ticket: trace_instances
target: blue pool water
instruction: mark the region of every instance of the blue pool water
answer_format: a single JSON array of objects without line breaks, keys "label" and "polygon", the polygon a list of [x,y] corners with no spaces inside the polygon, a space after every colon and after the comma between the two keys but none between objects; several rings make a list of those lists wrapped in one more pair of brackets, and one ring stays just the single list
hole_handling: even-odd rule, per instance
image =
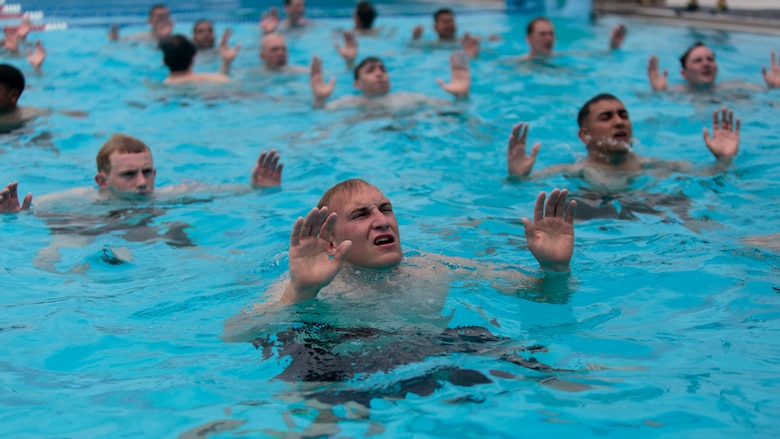
[{"label": "blue pool water", "polygon": [[[778,91],[750,91],[697,97],[650,93],[644,70],[649,54],[658,54],[673,83],[679,83],[676,57],[695,40],[703,40],[718,53],[721,79],[762,83],[760,72],[777,38],[631,23],[624,50],[595,57],[581,54],[603,50],[615,17],[594,24],[556,19],[557,49],[572,53],[532,67],[514,65],[505,58],[524,53],[523,29],[530,17],[477,14],[458,16],[459,29],[481,35],[497,32],[504,41],[486,44],[480,59],[472,62],[473,88],[468,102],[389,113],[311,111],[308,77],[258,78],[257,28],[235,23],[233,41],[244,44],[233,71],[238,83],[199,91],[175,91],[159,85],[165,74],[160,55],[149,47],[108,43],[102,28],[40,34],[49,52],[42,77],[29,73],[22,105],[90,113],[81,119],[56,113],[1,139],[2,182],[19,180],[21,193],[46,194],[92,184],[95,153],[112,132],[127,132],[147,142],[154,151],[158,187],[195,180],[212,186],[189,198],[158,203],[150,221],[162,229],[182,221],[194,246],[176,248],[160,240],[143,243],[110,232],[61,250],[61,259],[45,270],[33,262],[54,238],[40,204],[33,215],[2,215],[0,238],[0,431],[4,437],[339,437],[435,438],[468,437],[774,437],[780,417],[778,366],[780,359],[777,250],[744,239],[778,232]],[[576,112],[586,99],[605,90],[621,97],[631,113],[639,154],[692,163],[695,171],[633,181],[632,194],[680,194],[691,199],[686,213],[659,206],[660,215],[638,214],[631,220],[605,218],[577,222],[572,280],[555,293],[520,288],[513,296],[499,294],[487,278],[453,284],[442,313],[453,315],[450,327],[478,324],[507,339],[505,346],[543,345],[548,351],[532,354],[541,362],[574,372],[534,371],[485,355],[457,353],[431,358],[338,385],[306,388],[275,379],[290,359],[266,358],[250,344],[221,341],[225,321],[253,304],[286,271],[289,228],[336,181],[359,176],[375,184],[394,201],[406,249],[522,266],[535,275],[535,262],[526,250],[520,217],[530,216],[535,193],[560,186],[586,194],[587,183],[557,175],[514,184],[506,179],[505,148],[510,127],[519,120],[531,123],[530,141],[543,142],[536,170],[585,156],[576,134]],[[405,43],[414,24],[430,24],[429,17],[379,17],[387,37],[360,40],[360,55],[377,54],[387,61],[394,91],[411,91],[449,100],[433,78],[448,78],[447,50],[411,48]],[[431,395],[372,399],[369,409],[345,402],[329,409],[300,398],[303,391],[368,391],[452,366],[480,371],[493,382],[467,387],[444,382]],[[710,125],[712,109],[727,104],[742,118],[741,152],[729,170],[712,175],[705,170],[714,161],[701,140],[701,127]],[[290,39],[291,63],[305,66],[314,52],[323,57],[327,76],[337,77],[336,97],[352,95],[351,78],[332,47],[333,30],[349,23],[337,20]],[[285,165],[282,190],[234,193],[218,185],[247,185],[252,164],[261,150],[279,149]],[[107,248],[133,258],[116,266],[103,256]],[[84,202],[57,209],[88,213],[101,209]],[[198,71],[216,70],[216,61],[200,60]],[[371,325],[353,314],[354,326]]]}]

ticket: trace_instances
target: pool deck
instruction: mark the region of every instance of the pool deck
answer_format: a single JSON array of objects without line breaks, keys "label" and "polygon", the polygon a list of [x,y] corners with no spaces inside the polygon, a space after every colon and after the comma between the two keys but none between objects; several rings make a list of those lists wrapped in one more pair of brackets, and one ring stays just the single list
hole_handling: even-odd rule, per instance
[{"label": "pool deck", "polygon": [[654,5],[642,5],[639,0],[594,0],[593,9],[597,15],[606,14],[613,14],[629,16],[635,19],[673,25],[687,26],[753,33],[780,35],[780,0],[729,0],[728,5],[730,9],[726,12],[714,13],[717,0],[699,0],[699,10],[694,12],[684,11],[689,0],[669,0],[663,1],[651,0],[647,2]]}]

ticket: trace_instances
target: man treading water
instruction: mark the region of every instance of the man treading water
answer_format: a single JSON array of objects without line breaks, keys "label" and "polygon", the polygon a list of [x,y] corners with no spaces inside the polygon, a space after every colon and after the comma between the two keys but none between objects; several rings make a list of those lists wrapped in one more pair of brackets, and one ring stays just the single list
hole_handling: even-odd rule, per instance
[{"label": "man treading water", "polygon": [[[553,190],[548,197],[543,191],[536,199],[533,221],[523,217],[528,248],[544,272],[540,279],[532,279],[522,274],[518,266],[480,263],[470,260],[427,254],[403,255],[398,224],[391,202],[380,190],[363,180],[351,179],[340,183],[328,190],[315,208],[295,222],[290,238],[289,278],[272,286],[261,304],[225,322],[225,341],[250,341],[268,357],[275,351],[280,357],[290,357],[291,362],[278,377],[290,381],[339,382],[393,369],[431,357],[462,353],[488,355],[532,369],[552,371],[552,367],[517,355],[518,351],[538,352],[542,347],[523,347],[478,326],[448,328],[452,316],[444,314],[445,300],[454,281],[508,282],[517,285],[526,283],[553,284],[562,278],[566,281],[573,250],[573,220],[576,202],[566,202],[567,190]],[[439,379],[468,385],[491,381],[483,373],[452,367],[438,368],[408,381],[409,385],[425,382],[427,389],[437,388]],[[351,400],[365,403],[373,397],[402,396],[409,391],[402,382],[399,386],[362,392],[354,389],[315,393],[310,396],[321,401],[333,403]]]}]

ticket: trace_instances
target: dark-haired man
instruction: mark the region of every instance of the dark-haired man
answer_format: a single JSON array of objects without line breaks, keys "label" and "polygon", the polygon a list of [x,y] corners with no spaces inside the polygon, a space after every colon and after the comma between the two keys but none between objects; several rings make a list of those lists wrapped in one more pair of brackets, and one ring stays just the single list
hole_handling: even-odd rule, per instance
[{"label": "dark-haired man", "polygon": [[231,79],[228,76],[230,68],[240,49],[240,43],[231,48],[228,44],[231,32],[228,28],[223,34],[219,48],[219,52],[222,59],[222,64],[219,73],[193,73],[194,60],[198,49],[186,36],[178,34],[163,39],[160,43],[160,47],[164,55],[164,62],[171,72],[164,81],[165,85],[201,82],[227,82]]},{"label": "dark-haired man", "polygon": [[[150,8],[147,22],[150,27],[149,31],[133,34],[124,38],[126,40],[138,40],[148,42],[158,42],[162,39],[172,35],[174,23],[170,16],[170,10],[165,4],[155,4]],[[119,40],[119,25],[113,25],[110,30],[109,37],[110,40]]]},{"label": "dark-haired man", "polygon": [[278,30],[282,32],[302,28],[310,24],[312,22],[304,17],[305,11],[305,0],[285,0],[283,8],[285,12],[286,18],[280,21],[279,12],[276,7],[272,7],[266,12],[261,15],[260,26],[264,34],[268,34]]},{"label": "dark-haired man", "polygon": [[[25,88],[25,78],[21,71],[12,65],[6,64],[0,64],[0,133],[6,133],[23,126],[25,122],[35,118],[50,113],[46,110],[43,110],[31,107],[23,107],[18,105],[18,101]],[[45,57],[45,52],[39,41],[36,45],[36,52],[30,55],[31,63],[35,62],[34,67],[40,68],[40,65]]]},{"label": "dark-haired man", "polygon": [[356,32],[362,35],[370,35],[375,34],[376,29],[373,28],[373,24],[377,14],[375,7],[368,1],[361,1],[356,6],[353,17],[355,24],[355,32]]},{"label": "dark-haired man", "polygon": [[215,36],[213,23],[209,20],[205,19],[201,19],[196,22],[193,27],[193,35],[192,42],[194,43],[198,50],[202,50],[213,49],[215,45]]},{"label": "dark-haired man", "polygon": [[[380,58],[368,57],[361,61],[354,70],[354,88],[360,91],[360,96],[343,98],[331,104],[331,108],[356,107],[392,107],[408,105],[414,102],[428,102],[432,99],[428,96],[406,93],[400,93],[390,94],[390,79],[385,65]],[[470,91],[471,79],[468,61],[463,53],[456,51],[450,57],[451,82],[447,83],[437,77],[437,81],[443,89],[457,98],[465,98]],[[314,98],[314,107],[324,107],[328,97],[332,94],[335,84],[335,78],[331,79],[329,83],[324,83],[321,60],[316,56],[312,59],[310,80]]]},{"label": "dark-haired man", "polygon": [[[620,100],[609,94],[599,94],[585,103],[578,114],[578,136],[587,148],[587,156],[576,164],[547,167],[543,172],[563,172],[582,175],[586,170],[599,170],[603,172],[639,172],[660,161],[642,157],[635,152],[631,145],[633,141],[633,130],[628,111]],[[708,130],[703,128],[704,143],[719,162],[728,163],[736,156],[739,144],[740,119],[734,120],[733,111],[723,108],[720,113],[716,109],[713,114],[713,132],[711,138]],[[533,146],[530,155],[526,155],[526,144],[528,125],[521,122],[513,127],[508,146],[508,169],[510,175],[522,177],[530,174],[540,147],[539,142]],[[675,167],[680,167],[678,162],[665,162]]]},{"label": "dark-haired man", "polygon": [[[451,49],[452,43],[460,43],[463,51],[469,56],[473,58],[479,54],[479,40],[468,33],[467,32],[459,42],[457,38],[457,26],[455,20],[455,14],[453,10],[448,8],[441,8],[433,13],[434,23],[434,29],[438,36],[437,43],[444,43]],[[419,41],[423,35],[424,27],[420,25],[413,28],[412,41]]]},{"label": "dark-haired man", "polygon": [[[739,87],[758,90],[762,88],[757,85],[738,81],[731,81],[726,83],[716,84],[716,79],[718,71],[718,66],[714,52],[703,43],[699,41],[687,49],[680,58],[681,74],[687,84],[673,87],[673,91],[694,91],[711,90],[717,88],[730,88]],[[649,80],[653,91],[664,91],[668,89],[668,70],[664,70],[662,75],[659,71],[658,57],[652,54],[649,59],[647,68]],[[780,87],[780,63],[776,63],[775,54],[772,51],[770,66],[770,70],[762,69],[765,82],[768,88],[775,88]]]}]

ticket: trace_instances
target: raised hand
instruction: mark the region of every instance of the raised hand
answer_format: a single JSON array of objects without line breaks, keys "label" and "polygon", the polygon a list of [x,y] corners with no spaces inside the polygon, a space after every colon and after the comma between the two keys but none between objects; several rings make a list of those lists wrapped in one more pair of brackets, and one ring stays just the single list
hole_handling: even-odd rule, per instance
[{"label": "raised hand", "polygon": [[611,33],[610,38],[610,49],[616,49],[620,48],[623,43],[625,36],[627,32],[627,28],[624,24],[619,24],[614,27]]},{"label": "raised hand", "polygon": [[[218,49],[221,57],[223,61],[223,66],[228,66],[234,61],[237,56],[239,52],[241,47],[241,43],[236,44],[232,49],[229,45],[229,40],[232,34],[232,30],[228,28],[223,33]],[[227,74],[226,69],[222,72]]]},{"label": "raised hand", "polygon": [[663,75],[659,74],[658,59],[656,55],[652,55],[649,59],[647,68],[649,80],[650,80],[651,86],[654,91],[659,91],[666,90],[668,85],[668,70],[664,69],[663,71]]},{"label": "raised hand", "polygon": [[358,48],[357,43],[354,32],[350,31],[343,32],[344,41],[344,45],[342,48],[336,41],[334,44],[335,47],[340,54],[344,59],[347,64],[348,68],[351,68],[357,55]]},{"label": "raised hand", "polygon": [[479,40],[468,33],[465,33],[462,39],[462,48],[463,52],[470,57],[473,58],[477,57],[479,54]]},{"label": "raised hand", "polygon": [[35,51],[27,50],[27,57],[28,61],[35,71],[40,71],[42,65],[45,59],[46,55],[46,50],[44,49],[40,40],[37,40],[35,46]]},{"label": "raised hand", "polygon": [[19,39],[16,32],[14,28],[10,27],[6,27],[2,30],[4,31],[5,39],[3,43],[4,48],[8,51],[12,53],[17,54],[19,49]]},{"label": "raised hand", "polygon": [[262,30],[264,34],[272,33],[278,26],[280,21],[279,10],[275,7],[271,7],[269,10],[261,15],[260,23],[259,25]]},{"label": "raised hand", "polygon": [[11,213],[29,209],[32,199],[32,194],[27,194],[24,199],[22,205],[20,206],[17,192],[18,182],[13,182],[6,185],[0,192],[0,213]]},{"label": "raised hand", "polygon": [[421,38],[423,34],[424,30],[424,26],[418,25],[413,30],[412,40],[417,40]]},{"label": "raised hand", "polygon": [[540,192],[535,202],[533,223],[527,218],[522,218],[528,248],[537,260],[542,269],[556,271],[568,271],[573,251],[574,235],[573,222],[577,203],[573,200],[569,202],[567,210],[566,205],[567,189],[554,189],[547,199],[545,208],[545,192]]},{"label": "raised hand", "polygon": [[262,187],[273,187],[280,186],[282,177],[283,163],[279,163],[280,156],[274,148],[269,152],[263,151],[260,155],[253,169],[251,176],[251,185],[253,188]]},{"label": "raised hand", "polygon": [[282,303],[294,303],[314,298],[321,288],[329,284],[342,268],[347,254],[352,245],[351,241],[347,240],[331,248],[331,243],[337,218],[337,213],[329,213],[327,206],[320,208],[314,208],[303,218],[299,217],[294,224],[290,240],[289,261],[290,281],[281,299]]},{"label": "raised hand", "polygon": [[526,155],[526,143],[529,125],[525,123],[520,122],[514,125],[508,142],[507,159],[508,171],[510,175],[519,176],[524,176],[530,174],[541,145],[537,141],[532,148],[530,156]]},{"label": "raised hand", "polygon": [[469,94],[471,83],[471,78],[468,61],[462,51],[454,51],[450,56],[451,80],[449,84],[438,78],[436,80],[439,85],[446,91],[458,97],[464,97]]},{"label": "raised hand", "polygon": [[736,125],[734,122],[733,110],[723,107],[721,120],[719,122],[719,113],[717,109],[713,111],[713,129],[712,138],[710,138],[707,128],[703,128],[703,134],[705,143],[708,148],[718,160],[726,159],[727,160],[733,158],[738,152],[740,129],[740,118],[736,119]]},{"label": "raised hand", "polygon": [[776,59],[776,55],[773,50],[771,53],[770,67],[769,71],[764,67],[762,67],[762,73],[764,77],[766,83],[769,88],[776,88],[780,87],[780,59]]},{"label": "raised hand", "polygon": [[331,78],[328,84],[324,82],[322,70],[322,62],[320,58],[315,55],[312,59],[311,67],[310,80],[311,87],[314,95],[314,100],[315,106],[319,106],[324,105],[325,100],[332,94],[335,84],[335,78]]}]

